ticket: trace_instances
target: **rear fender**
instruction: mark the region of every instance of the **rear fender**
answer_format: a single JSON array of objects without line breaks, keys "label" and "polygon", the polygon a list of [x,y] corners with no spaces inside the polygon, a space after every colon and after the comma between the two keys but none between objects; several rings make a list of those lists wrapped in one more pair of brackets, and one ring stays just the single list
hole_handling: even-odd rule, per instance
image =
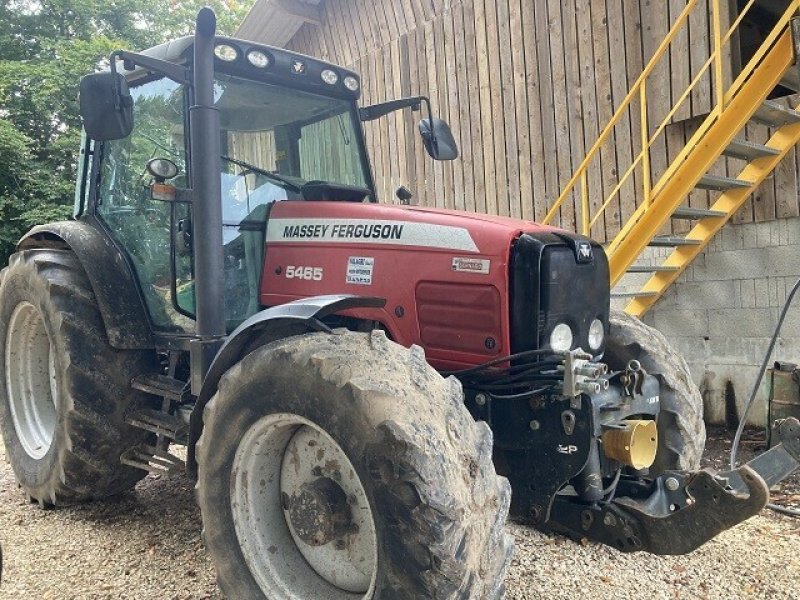
[{"label": "rear fender", "polygon": [[190,418],[187,460],[187,470],[192,477],[196,477],[197,469],[195,454],[195,447],[203,428],[203,409],[216,392],[220,380],[226,371],[242,358],[258,347],[273,341],[287,337],[315,331],[331,331],[321,320],[326,316],[343,311],[358,308],[382,308],[387,302],[383,298],[346,295],[331,295],[305,298],[296,301],[266,309],[254,315],[241,324],[226,340],[216,355],[205,377]]},{"label": "rear fender", "polygon": [[62,249],[68,248],[77,256],[90,281],[105,327],[109,342],[113,348],[128,350],[145,350],[154,348],[154,340],[146,309],[135,278],[128,263],[120,251],[106,234],[91,224],[83,221],[66,221],[36,226],[21,238],[17,246],[18,251],[41,248]]}]

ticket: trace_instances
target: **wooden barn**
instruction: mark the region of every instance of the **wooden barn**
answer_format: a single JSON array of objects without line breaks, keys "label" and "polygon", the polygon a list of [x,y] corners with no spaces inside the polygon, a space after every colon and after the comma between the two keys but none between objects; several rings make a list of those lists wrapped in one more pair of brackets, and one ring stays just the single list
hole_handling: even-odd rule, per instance
[{"label": "wooden barn", "polygon": [[[682,0],[259,0],[236,34],[240,37],[287,48],[350,67],[363,75],[363,104],[417,94],[429,95],[437,112],[451,124],[463,156],[456,162],[435,164],[426,157],[415,129],[419,114],[398,113],[364,125],[382,201],[394,201],[394,190],[403,184],[415,193],[414,203],[541,219],[565,186],[686,5]],[[652,136],[712,53],[714,26],[725,32],[747,0],[704,0],[708,9],[694,10],[646,81],[650,97],[646,122]],[[589,197],[593,209],[603,202],[642,149],[642,114],[635,101],[588,171]],[[650,147],[651,178],[655,182],[714,103],[711,68],[699,80]],[[798,214],[795,151],[736,217],[738,221],[761,221]],[[724,77],[730,81],[758,47],[788,0],[759,0],[724,48]],[[637,166],[590,233],[599,240],[610,240],[641,200],[641,166]],[[562,208],[555,222],[567,228],[576,228],[577,192]],[[698,191],[689,199],[692,206],[708,206],[708,192]],[[722,5],[720,24],[712,17],[711,2]],[[722,175],[735,168],[722,160],[715,168]],[[766,127],[747,136],[768,139]],[[775,95],[792,93],[781,88]]]}]

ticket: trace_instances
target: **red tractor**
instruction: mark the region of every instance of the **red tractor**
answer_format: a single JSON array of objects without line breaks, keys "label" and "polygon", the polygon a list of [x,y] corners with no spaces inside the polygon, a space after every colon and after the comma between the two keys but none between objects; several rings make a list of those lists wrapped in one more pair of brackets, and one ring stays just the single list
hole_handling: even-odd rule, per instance
[{"label": "red tractor", "polygon": [[[772,485],[798,466],[800,430],[796,421],[782,423],[783,444],[733,472],[718,474],[697,470],[704,442],[701,401],[684,362],[655,330],[609,310],[609,272],[603,248],[587,238],[527,221],[378,203],[363,136],[363,123],[399,109],[426,109],[419,128],[427,151],[437,161],[457,158],[453,136],[422,96],[359,108],[360,77],[346,69],[284,50],[215,35],[214,13],[203,9],[194,35],[140,53],[114,52],[108,70],[82,80],[80,102],[85,127],[73,221],[37,226],[21,239],[0,286],[0,422],[8,455],[22,489],[43,507],[98,499],[131,489],[146,473],[185,470],[196,480],[206,542],[223,589],[231,598],[500,598],[512,546],[504,527],[508,512],[541,528],[606,543],[624,552],[685,553],[762,509]],[[176,444],[188,447],[185,461],[168,450]]]}]

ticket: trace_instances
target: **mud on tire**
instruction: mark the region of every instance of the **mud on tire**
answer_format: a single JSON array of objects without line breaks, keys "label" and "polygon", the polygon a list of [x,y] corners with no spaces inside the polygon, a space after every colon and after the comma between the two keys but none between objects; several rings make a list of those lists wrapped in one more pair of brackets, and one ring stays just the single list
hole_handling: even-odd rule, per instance
[{"label": "mud on tire", "polygon": [[[19,483],[30,497],[43,505],[62,505],[106,497],[132,488],[146,473],[120,464],[119,457],[125,449],[150,440],[149,434],[124,424],[126,411],[148,403],[148,397],[131,389],[130,382],[134,376],[155,369],[155,353],[115,350],[109,345],[92,288],[77,258],[67,250],[29,250],[13,255],[0,285],[0,425],[8,456]],[[32,381],[34,393],[28,395],[29,400],[49,415],[44,422],[50,426],[30,429],[24,425],[22,391]],[[21,361],[12,355],[24,347],[26,336],[38,336],[39,342],[31,346],[34,361]],[[50,444],[32,445],[47,430],[51,436]],[[18,373],[25,368],[34,371],[34,376]],[[16,422],[12,412],[12,402],[16,409]]]},{"label": "mud on tire", "polygon": [[661,411],[658,418],[659,446],[654,465],[650,468],[651,474],[656,475],[668,469],[695,470],[699,468],[706,438],[703,416],[703,401],[698,388],[692,380],[688,365],[683,357],[674,350],[663,335],[637,318],[620,311],[612,311],[610,318],[611,331],[608,339],[604,361],[614,370],[623,369],[631,359],[638,360],[648,373],[657,376],[661,383],[660,396]]},{"label": "mud on tire", "polygon": [[366,493],[375,524],[377,564],[371,588],[357,597],[386,599],[425,598],[494,599],[504,595],[503,581],[512,553],[511,537],[504,529],[511,493],[507,480],[497,476],[491,461],[493,435],[486,424],[473,421],[463,404],[461,385],[454,379],[443,379],[427,364],[421,348],[406,349],[387,340],[382,331],[368,333],[307,334],[275,342],[254,350],[226,373],[204,413],[204,430],[198,445],[199,476],[197,492],[203,518],[205,543],[217,568],[220,587],[229,598],[264,598],[267,592],[259,586],[244,557],[231,510],[234,457],[246,431],[266,415],[291,413],[319,426],[337,444],[350,461]]}]

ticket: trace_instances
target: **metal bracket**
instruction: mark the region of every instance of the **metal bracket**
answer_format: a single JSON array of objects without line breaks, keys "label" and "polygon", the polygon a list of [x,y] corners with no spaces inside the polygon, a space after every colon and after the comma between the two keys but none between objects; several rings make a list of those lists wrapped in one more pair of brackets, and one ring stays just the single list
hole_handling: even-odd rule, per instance
[{"label": "metal bracket", "polygon": [[179,188],[166,184],[153,184],[151,187],[151,199],[163,202],[172,202],[190,204],[193,202],[193,190],[190,188]]},{"label": "metal bracket", "polygon": [[187,85],[191,83],[190,71],[185,67],[169,61],[159,59],[143,54],[120,50],[111,53],[110,60],[112,64],[112,68],[116,66],[115,61],[122,60],[124,69],[131,71],[137,66],[141,67],[150,71],[164,74],[166,77],[180,84]]},{"label": "metal bracket", "polygon": [[646,373],[639,362],[635,360],[631,360],[627,365],[625,371],[620,376],[620,381],[627,396],[633,397],[642,393],[643,384],[645,379]]},{"label": "metal bracket", "polygon": [[[596,540],[616,548],[622,552],[646,551],[658,555],[681,555],[691,552],[720,533],[759,513],[767,503],[769,492],[766,483],[751,467],[745,465],[736,470],[745,486],[743,490],[731,490],[726,481],[705,470],[687,475],[666,473],[652,483],[650,496],[642,498],[622,497],[602,506],[581,504],[563,496],[556,496],[551,515],[553,529],[574,537]],[[673,497],[682,498],[682,502],[669,500]]]}]

